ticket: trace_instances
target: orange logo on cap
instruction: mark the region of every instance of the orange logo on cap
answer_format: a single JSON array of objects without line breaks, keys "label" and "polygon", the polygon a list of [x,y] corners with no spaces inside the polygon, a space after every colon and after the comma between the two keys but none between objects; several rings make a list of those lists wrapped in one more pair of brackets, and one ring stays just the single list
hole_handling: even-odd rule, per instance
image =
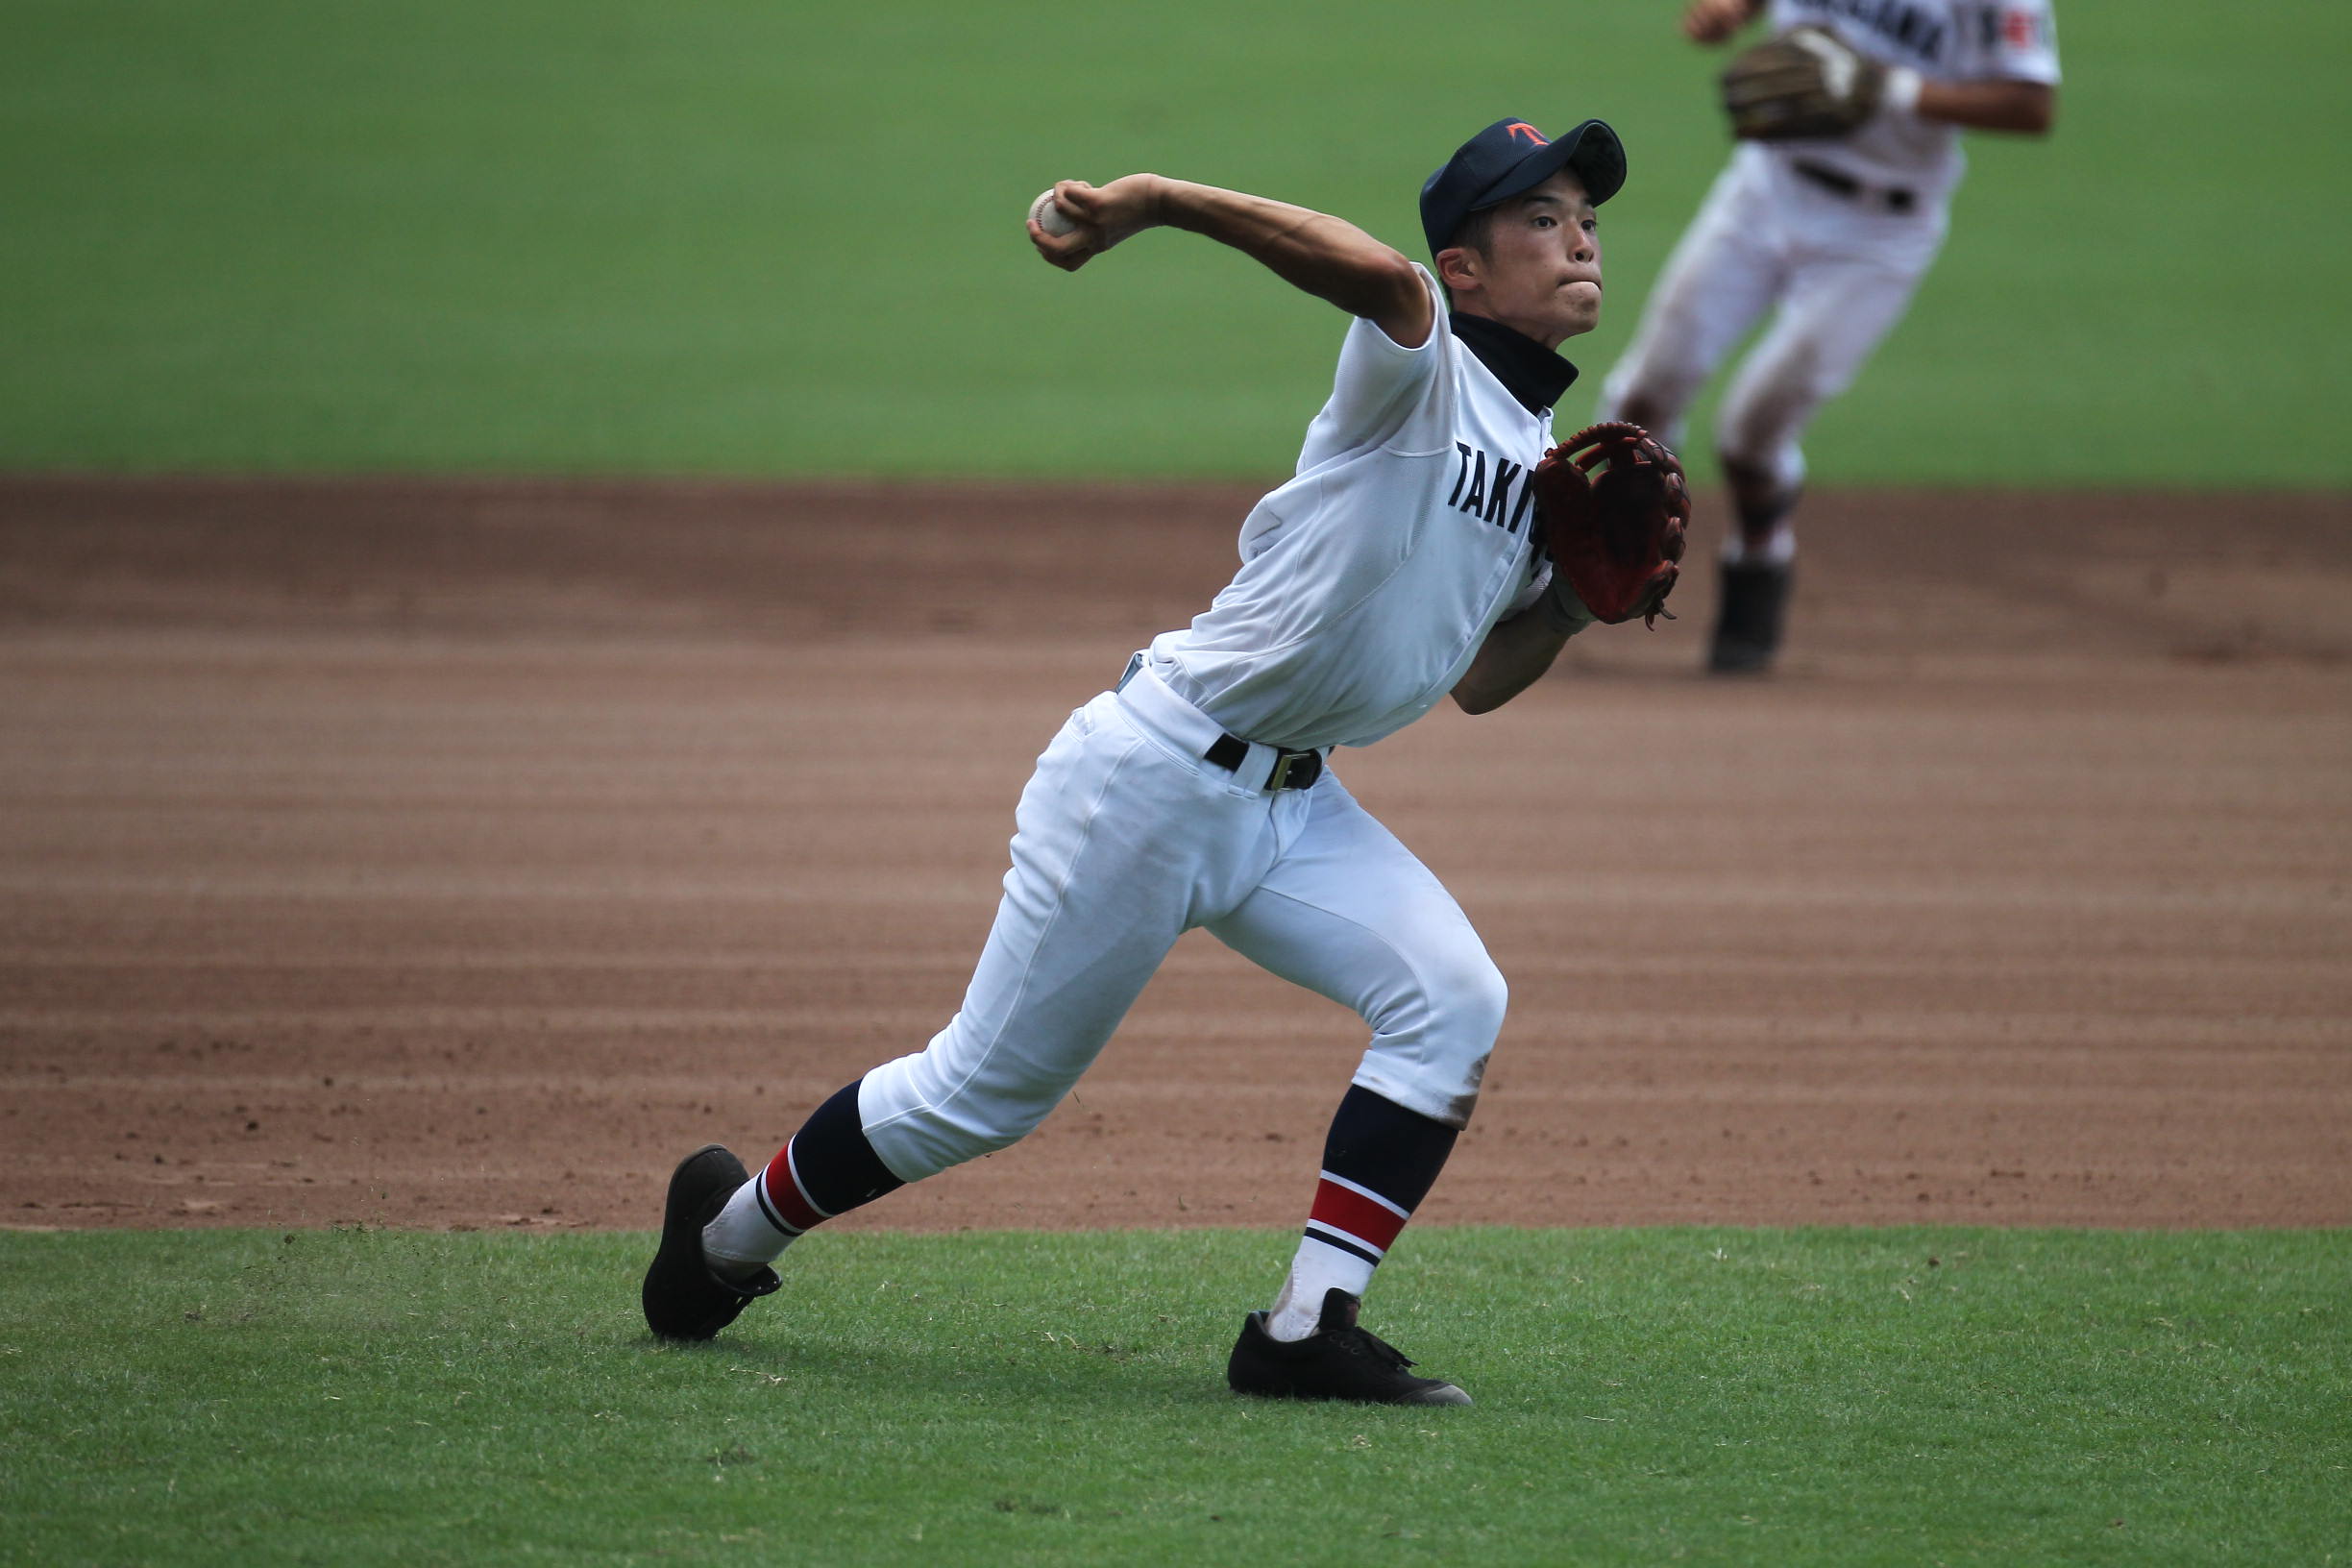
[{"label": "orange logo on cap", "polygon": [[1514,137],[1524,135],[1535,146],[1544,146],[1549,144],[1548,138],[1542,135],[1535,128],[1523,122],[1511,122],[1507,128],[1507,135]]}]

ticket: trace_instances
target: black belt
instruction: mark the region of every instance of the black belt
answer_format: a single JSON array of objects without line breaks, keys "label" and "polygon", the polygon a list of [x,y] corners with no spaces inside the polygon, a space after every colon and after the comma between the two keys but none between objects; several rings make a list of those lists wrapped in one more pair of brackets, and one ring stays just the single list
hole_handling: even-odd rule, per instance
[{"label": "black belt", "polygon": [[[1264,787],[1268,792],[1310,787],[1317,781],[1323,767],[1323,755],[1316,750],[1294,750],[1276,747],[1277,758]],[[1203,753],[1204,759],[1229,772],[1237,772],[1248,756],[1249,743],[1225,733]]]},{"label": "black belt", "polygon": [[1916,193],[1908,187],[1881,187],[1870,185],[1841,171],[1810,161],[1793,160],[1791,166],[1797,174],[1817,185],[1846,199],[1883,206],[1891,212],[1905,213],[1912,211],[1918,203]]},{"label": "black belt", "polygon": [[[1318,780],[1324,765],[1321,752],[1275,747],[1277,758],[1264,787],[1268,792],[1310,787]],[[1247,759],[1249,743],[1228,733],[1222,735],[1202,753],[1204,760],[1235,773]],[[1144,656],[1140,650],[1132,656],[1116,686],[1122,691],[1143,668]]]}]

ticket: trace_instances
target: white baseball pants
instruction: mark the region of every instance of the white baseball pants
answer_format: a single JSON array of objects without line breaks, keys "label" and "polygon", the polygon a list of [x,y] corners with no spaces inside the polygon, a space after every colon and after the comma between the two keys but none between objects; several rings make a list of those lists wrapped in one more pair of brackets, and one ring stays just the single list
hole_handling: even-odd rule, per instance
[{"label": "white baseball pants", "polygon": [[1019,802],[1003,900],[961,1010],[925,1049],[869,1071],[858,1098],[862,1127],[883,1164],[910,1183],[1016,1141],[1039,1124],[1093,1061],[1178,937],[1197,925],[1272,972],[1353,1008],[1372,1026],[1372,1040],[1353,1081],[1396,1103],[1457,1128],[1466,1122],[1506,1009],[1506,985],[1466,917],[1432,872],[1354,799],[1329,769],[1312,787],[1269,793],[1262,789],[1277,753],[1258,745],[1232,773],[1202,757],[1221,729],[1145,670],[1074,712],[1043,754]]},{"label": "white baseball pants", "polygon": [[1614,420],[1635,399],[1666,413],[1660,437],[1678,449],[1686,411],[1707,379],[1769,307],[1778,312],[1739,368],[1719,405],[1715,437],[1719,454],[1769,472],[1784,490],[1794,490],[1805,474],[1800,437],[1821,406],[1848,387],[1876,346],[1900,319],[1946,236],[1948,212],[1940,199],[1899,214],[1870,199],[1829,192],[1790,170],[1785,159],[1755,144],[1738,147],[1659,275],[1632,342],[1605,380],[1598,418]]}]

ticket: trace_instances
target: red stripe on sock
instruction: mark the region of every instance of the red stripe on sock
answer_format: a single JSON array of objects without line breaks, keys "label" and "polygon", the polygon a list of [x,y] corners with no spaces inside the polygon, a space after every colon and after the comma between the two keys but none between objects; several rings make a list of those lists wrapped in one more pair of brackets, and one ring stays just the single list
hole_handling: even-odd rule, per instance
[{"label": "red stripe on sock", "polygon": [[1319,1182],[1310,1217],[1311,1221],[1357,1237],[1384,1254],[1390,1247],[1406,1222],[1405,1217],[1364,1196],[1325,1179]]},{"label": "red stripe on sock", "polygon": [[791,1146],[789,1142],[762,1171],[763,1189],[776,1214],[796,1231],[805,1231],[822,1222],[825,1216],[814,1208],[800,1190],[791,1171]]}]

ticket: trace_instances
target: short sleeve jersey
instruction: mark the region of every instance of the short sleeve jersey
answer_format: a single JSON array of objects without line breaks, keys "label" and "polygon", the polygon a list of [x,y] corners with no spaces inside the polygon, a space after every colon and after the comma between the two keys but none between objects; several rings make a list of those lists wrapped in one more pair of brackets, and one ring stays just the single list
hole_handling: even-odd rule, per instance
[{"label": "short sleeve jersey", "polygon": [[1310,426],[1293,477],[1251,511],[1239,535],[1240,572],[1190,625],[1157,637],[1146,655],[1155,673],[1231,733],[1250,741],[1300,748],[1374,743],[1421,716],[1458,682],[1491,627],[1542,579],[1529,473],[1551,444],[1551,411],[1530,412],[1452,331],[1435,280],[1418,267],[1436,316],[1426,343],[1404,348],[1369,319],[1354,320],[1342,344],[1332,396]]},{"label": "short sleeve jersey", "polygon": [[[1825,27],[1873,59],[1889,65],[1911,67],[1929,80],[1949,82],[2005,80],[2056,85],[2060,78],[2050,0],[1771,0],[1767,18],[1774,33],[1805,24]],[[1764,144],[1774,156],[1826,163],[1873,184],[1911,188],[1925,198],[1948,196],[1966,169],[1958,126],[1883,110],[1852,135],[1844,139]]]}]

